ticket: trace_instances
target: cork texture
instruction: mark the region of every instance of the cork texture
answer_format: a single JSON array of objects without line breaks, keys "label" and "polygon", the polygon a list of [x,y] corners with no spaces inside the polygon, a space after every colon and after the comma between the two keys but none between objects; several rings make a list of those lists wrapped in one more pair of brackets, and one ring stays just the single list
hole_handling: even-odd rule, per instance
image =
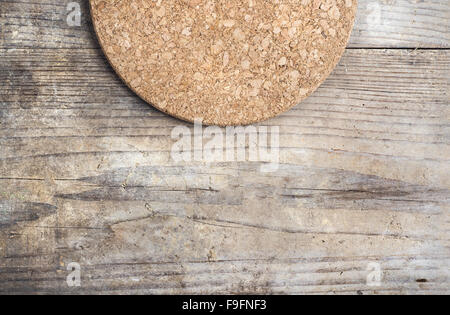
[{"label": "cork texture", "polygon": [[266,120],[290,109],[315,91],[336,66],[346,47],[355,19],[357,0],[144,0],[90,0],[93,22],[100,43],[111,65],[128,86],[146,101],[165,113],[187,121],[201,118],[206,125],[244,125]]}]

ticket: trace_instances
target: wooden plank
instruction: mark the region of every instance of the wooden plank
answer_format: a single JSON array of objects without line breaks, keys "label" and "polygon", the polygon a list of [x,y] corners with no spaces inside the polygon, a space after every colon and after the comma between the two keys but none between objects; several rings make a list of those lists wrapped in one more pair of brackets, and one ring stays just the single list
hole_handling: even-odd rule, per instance
[{"label": "wooden plank", "polygon": [[[330,79],[308,100],[282,116],[266,123],[282,127],[282,143],[300,143],[282,153],[282,159],[303,162],[306,156],[327,167],[335,161],[337,167],[345,159],[365,156],[384,165],[386,174],[392,172],[392,166],[380,161],[388,160],[402,169],[397,179],[448,188],[449,178],[438,174],[448,161],[449,109],[448,105],[449,55],[447,51],[421,51],[417,52],[358,50],[347,52],[341,64]],[[52,53],[47,50],[15,50],[5,55],[0,76],[6,83],[2,97],[2,143],[4,148],[0,154],[10,162],[20,163],[25,159],[47,163],[46,159],[53,154],[63,153],[62,158],[70,160],[87,153],[77,151],[82,145],[98,157],[108,150],[116,152],[118,157],[137,150],[143,154],[160,153],[159,160],[168,160],[171,139],[167,136],[180,122],[157,112],[134,96],[107,67],[99,50],[59,50]],[[80,169],[73,169],[72,174],[64,167],[57,171],[59,176],[91,176],[90,171],[80,175]],[[367,165],[355,163],[352,170],[367,172]],[[41,176],[39,168],[23,176]],[[424,173],[418,177],[417,166]],[[427,168],[435,164],[441,167]]]},{"label": "wooden plank", "polygon": [[359,0],[359,11],[350,47],[375,47],[406,48],[435,48],[439,47],[444,48],[448,48],[450,44],[450,35],[448,31],[450,28],[450,5],[448,1],[442,0],[431,0],[417,1],[399,0],[395,1],[381,0],[377,1],[367,0]]},{"label": "wooden plank", "polygon": [[[354,32],[351,40],[350,47],[372,47],[383,48],[387,47],[404,48],[450,48],[450,43],[449,31],[450,27],[450,6],[448,0],[435,0],[413,1],[405,0],[385,1],[359,0],[359,12]],[[39,48],[93,48],[98,46],[91,25],[89,11],[88,0],[82,0],[76,1],[81,4],[82,22],[81,27],[70,27],[67,23],[67,4],[72,0],[46,0],[37,1],[25,0],[23,1],[3,1],[0,10],[0,17],[1,33],[0,48]]]},{"label": "wooden plank", "polygon": [[[157,112],[134,96],[117,78],[107,65],[98,49],[2,49],[0,80],[2,88],[0,99],[0,211],[0,293],[338,293],[343,294],[368,293],[448,293],[450,180],[450,121],[448,98],[449,51],[349,50],[332,76],[312,97],[289,112],[262,125],[280,126],[281,164],[277,173],[259,173],[260,162],[176,164],[170,157],[172,128],[180,125],[191,126]],[[67,264],[78,262],[82,268],[82,288],[69,288],[66,283]],[[366,284],[369,263],[380,263],[384,279],[378,288]]]},{"label": "wooden plank", "polygon": [[[175,126],[191,126],[163,115],[141,101],[120,82],[107,64],[96,42],[89,20],[87,0],[81,2],[83,20],[81,27],[69,27],[65,21],[67,0],[24,1],[2,1],[0,8],[0,220],[0,293],[287,293],[392,294],[449,293],[450,117],[449,105],[450,55],[448,50],[405,50],[363,49],[348,50],[336,71],[312,97],[284,115],[262,125],[280,126],[280,167],[276,173],[259,173],[260,162],[176,164],[169,155],[174,142],[169,135]],[[405,1],[360,1],[359,16],[349,48],[449,48],[449,6],[447,0]],[[78,262],[82,268],[82,288],[69,288],[66,283],[67,264]],[[384,277],[379,287],[368,286],[366,280],[370,263],[379,263]]]}]

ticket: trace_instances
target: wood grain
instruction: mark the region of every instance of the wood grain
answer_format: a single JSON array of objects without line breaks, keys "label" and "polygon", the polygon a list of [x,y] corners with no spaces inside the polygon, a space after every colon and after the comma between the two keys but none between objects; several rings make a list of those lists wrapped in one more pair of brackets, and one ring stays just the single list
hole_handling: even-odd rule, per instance
[{"label": "wood grain", "polygon": [[[129,294],[134,293],[241,293],[414,294],[449,293],[450,126],[449,91],[450,56],[448,48],[448,29],[445,21],[431,31],[423,22],[415,24],[410,21],[437,21],[449,12],[448,1],[414,1],[378,2],[385,13],[396,14],[389,24],[392,28],[379,28],[377,35],[361,36],[368,29],[360,17],[350,49],[330,79],[309,99],[282,116],[264,123],[269,126],[280,126],[281,164],[277,173],[259,173],[260,162],[176,164],[170,157],[172,128],[179,125],[192,126],[157,112],[139,99],[123,85],[107,64],[85,20],[81,28],[68,28],[63,22],[65,1],[1,1],[0,80],[0,292],[8,294],[83,293]],[[78,261],[82,268],[82,287],[73,289],[66,285],[67,264]],[[380,263],[383,273],[381,287],[369,287],[366,282],[368,263]],[[370,3],[361,0],[360,15]],[[360,47],[389,47],[397,49],[364,49]],[[431,48],[422,50],[400,49],[408,47]],[[398,28],[398,35],[389,32]]]},{"label": "wood grain", "polygon": [[[448,30],[450,26],[450,11],[447,0],[394,0],[359,0],[358,18],[349,47],[396,48],[449,48],[450,38]],[[93,48],[98,46],[96,39],[92,35],[92,25],[89,12],[89,0],[76,1],[81,4],[82,20],[81,27],[69,27],[66,21],[68,13],[67,4],[74,1],[68,0],[46,0],[32,1],[28,0],[16,1],[2,0],[2,5],[0,9],[0,18],[2,22],[1,34],[6,39],[0,44],[0,48]]]}]

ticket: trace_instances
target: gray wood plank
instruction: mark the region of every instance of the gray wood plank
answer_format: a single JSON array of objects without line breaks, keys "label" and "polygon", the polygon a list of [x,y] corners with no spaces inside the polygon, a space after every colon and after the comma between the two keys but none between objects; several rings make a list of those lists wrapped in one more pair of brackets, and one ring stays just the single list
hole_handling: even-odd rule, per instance
[{"label": "gray wood plank", "polygon": [[[280,126],[280,166],[276,173],[261,173],[259,162],[201,163],[176,164],[169,154],[172,147],[171,131],[177,126],[192,126],[161,114],[140,100],[122,84],[106,62],[96,42],[89,20],[87,0],[81,2],[83,17],[81,27],[69,27],[65,21],[67,0],[2,1],[0,8],[0,186],[0,293],[114,293],[205,293],[414,294],[449,293],[450,125],[449,94],[450,55],[448,50],[366,49],[360,48],[449,48],[449,3],[445,0],[409,1],[360,1],[359,16],[349,49],[333,74],[313,96],[290,111],[261,125]],[[66,284],[67,267],[72,261],[81,264],[82,287],[72,289]],[[367,279],[371,262],[379,264],[383,276],[379,287],[368,286]]]},{"label": "gray wood plank", "polygon": [[[450,48],[449,30],[450,26],[450,6],[448,0],[435,0],[413,1],[405,0],[387,1],[359,0],[359,6],[358,17],[349,47],[404,48]],[[0,48],[22,48],[26,47],[57,48],[91,48],[99,46],[93,34],[90,17],[88,0],[78,0],[81,6],[82,18],[82,23],[80,27],[72,27],[67,24],[67,4],[74,1],[68,0],[10,1],[2,0],[0,11],[1,38]]]},{"label": "gray wood plank", "polygon": [[[332,76],[312,97],[289,112],[262,125],[280,126],[281,164],[277,173],[261,173],[257,162],[204,164],[200,162],[177,164],[170,158],[172,128],[179,125],[192,126],[159,113],[133,95],[116,77],[97,49],[18,49],[2,51],[0,78],[3,88],[0,98],[0,174],[2,209],[0,232],[0,293],[284,293],[393,294],[448,293],[450,174],[450,117],[448,107],[449,51],[349,50]],[[82,267],[82,288],[71,288],[66,285],[67,265],[77,261]],[[380,287],[367,286],[366,280],[369,263],[378,263],[384,272]]]}]

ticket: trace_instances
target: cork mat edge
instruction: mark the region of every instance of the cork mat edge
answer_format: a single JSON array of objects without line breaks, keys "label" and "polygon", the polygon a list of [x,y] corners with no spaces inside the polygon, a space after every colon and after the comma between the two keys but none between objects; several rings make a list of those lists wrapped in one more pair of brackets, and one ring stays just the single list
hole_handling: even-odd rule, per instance
[{"label": "cork mat edge", "polygon": [[[356,20],[356,12],[355,16],[351,22],[351,29],[345,41],[345,45],[340,48],[339,57],[324,75],[322,79],[317,86],[304,96],[295,104],[282,110],[278,114],[273,117],[269,118],[250,119],[242,124],[233,124],[210,123],[207,121],[203,121],[203,124],[207,126],[220,126],[218,127],[236,126],[240,125],[245,126],[255,124],[274,119],[293,109],[316,92],[330,76],[342,59],[346,50],[354,29],[354,27]],[[101,49],[103,54],[115,73],[126,86],[143,101],[157,110],[173,118],[189,123],[194,123],[194,120],[190,120],[178,115],[175,113],[170,113],[159,107],[155,104],[145,99],[145,97],[134,88],[125,79],[111,60],[107,53],[98,33],[97,25],[93,18],[93,6],[92,0],[89,0],[89,8],[91,20],[96,37],[96,39]],[[358,0],[354,0],[356,4],[356,9],[358,6]]]}]

